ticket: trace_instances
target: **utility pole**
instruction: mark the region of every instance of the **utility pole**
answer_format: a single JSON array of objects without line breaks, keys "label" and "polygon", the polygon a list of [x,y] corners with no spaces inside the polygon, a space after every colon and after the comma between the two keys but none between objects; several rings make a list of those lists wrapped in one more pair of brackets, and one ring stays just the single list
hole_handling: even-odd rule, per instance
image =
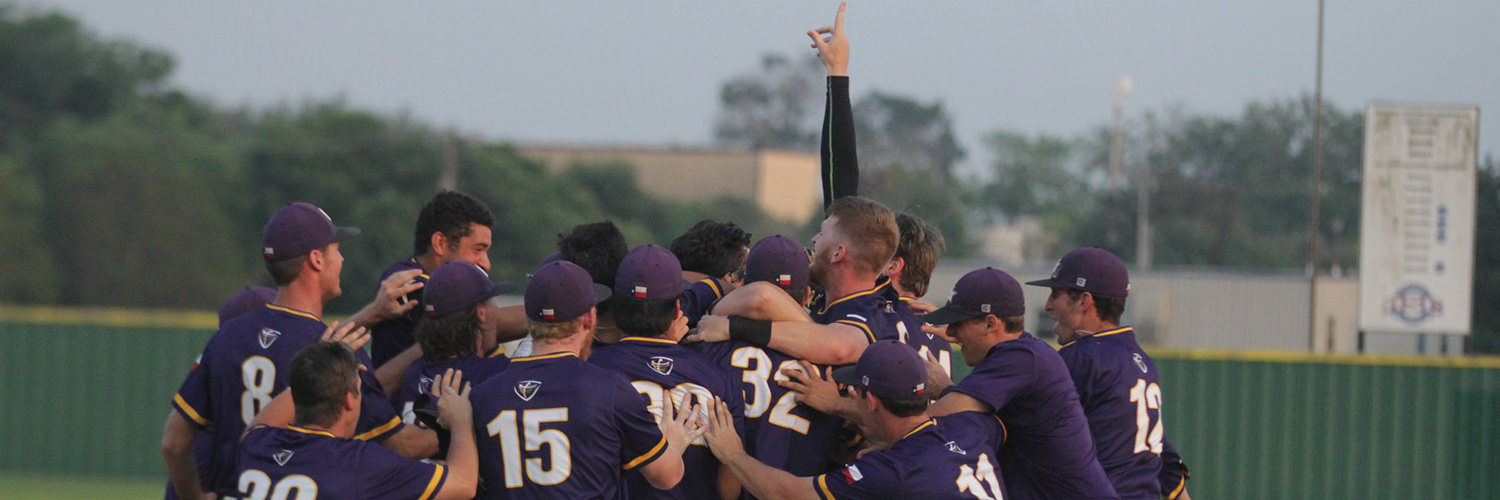
[{"label": "utility pole", "polygon": [[1309,310],[1309,350],[1315,350],[1318,323],[1317,318],[1317,306],[1319,246],[1318,230],[1320,215],[1322,147],[1322,90],[1324,19],[1324,0],[1319,0],[1318,5],[1314,116],[1313,147],[1310,206],[1308,226],[1308,236],[1309,254],[1308,267],[1310,283]]}]

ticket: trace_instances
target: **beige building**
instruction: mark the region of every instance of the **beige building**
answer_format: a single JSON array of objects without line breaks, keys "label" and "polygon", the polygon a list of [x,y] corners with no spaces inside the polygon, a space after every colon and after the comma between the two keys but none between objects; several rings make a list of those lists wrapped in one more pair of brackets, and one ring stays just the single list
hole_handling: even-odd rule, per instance
[{"label": "beige building", "polygon": [[747,151],[700,149],[567,146],[519,146],[522,155],[546,164],[550,171],[568,169],[578,165],[624,163],[634,167],[642,188],[652,195],[664,198],[701,201],[735,197],[752,201],[767,215],[788,222],[800,224],[812,219],[821,209],[821,184],[819,178],[819,156],[812,154],[773,150]]}]

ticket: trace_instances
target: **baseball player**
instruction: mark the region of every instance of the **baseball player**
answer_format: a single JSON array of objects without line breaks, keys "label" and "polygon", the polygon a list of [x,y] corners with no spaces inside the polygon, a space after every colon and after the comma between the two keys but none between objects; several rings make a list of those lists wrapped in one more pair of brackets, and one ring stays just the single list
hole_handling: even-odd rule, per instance
[{"label": "baseball player", "polygon": [[749,250],[751,235],[732,222],[721,222],[703,219],[672,241],[670,250],[683,265],[682,279],[688,283],[682,295],[681,307],[688,320],[689,328],[696,327],[698,321],[725,294],[740,286],[744,277],[744,266]]},{"label": "baseball player", "polygon": [[[739,382],[731,380],[725,370],[698,352],[676,343],[687,331],[688,318],[680,306],[683,287],[682,270],[675,255],[662,247],[647,244],[634,248],[621,263],[610,301],[617,324],[627,335],[617,343],[599,348],[589,358],[590,363],[623,374],[635,389],[649,398],[651,412],[660,418],[661,406],[669,401],[679,408],[698,407],[707,410],[715,397],[725,400],[738,421],[744,410]],[[739,485],[730,472],[722,469],[700,438],[683,453],[684,479],[671,490],[655,490],[639,471],[626,472],[626,490],[631,498],[668,499],[739,498]]]},{"label": "baseball player", "polygon": [[[769,466],[799,476],[815,476],[828,470],[831,456],[839,450],[843,420],[798,403],[795,394],[778,383],[788,377],[780,372],[784,369],[795,369],[801,366],[795,358],[771,348],[736,341],[693,344],[704,354],[730,373],[730,378],[740,380],[744,406],[744,446],[754,458]],[[744,288],[768,287],[788,298],[771,304],[791,303],[790,308],[806,316],[805,306],[811,298],[808,258],[802,246],[790,237],[773,235],[756,242],[747,259]]]},{"label": "baseball player", "polygon": [[929,499],[1007,499],[995,452],[1005,440],[1005,429],[990,412],[964,412],[935,418],[929,415],[925,363],[912,348],[893,341],[880,341],[865,350],[856,365],[835,370],[834,378],[854,389],[850,404],[858,409],[861,432],[878,447],[839,471],[813,476],[799,476],[767,466],[747,454],[729,423],[732,416],[725,405],[717,405],[706,436],[713,453],[737,475],[747,490],[761,498],[850,499],[918,498]]},{"label": "baseball player", "polygon": [[295,397],[295,421],[283,428],[265,425],[269,413],[258,416],[253,427],[246,432],[239,445],[235,494],[244,499],[302,499],[325,498],[393,499],[469,499],[475,494],[477,460],[468,400],[469,386],[460,387],[460,374],[451,370],[437,376],[434,385],[440,398],[437,405],[445,423],[454,431],[445,466],[407,459],[373,443],[352,438],[361,407],[361,363],[350,348],[339,342],[316,342],[300,350],[289,363],[290,390]]},{"label": "baseball player", "polygon": [[493,323],[498,320],[498,307],[491,299],[514,288],[513,283],[493,283],[483,269],[468,261],[452,261],[434,270],[424,289],[424,302],[421,307],[428,319],[419,324],[415,335],[424,356],[410,365],[392,402],[399,410],[405,423],[417,423],[415,411],[419,409],[435,410],[435,394],[428,390],[438,375],[450,369],[462,371],[470,384],[480,384],[509,365],[506,357],[494,353],[497,344],[494,337]]},{"label": "baseball player", "polygon": [[[286,387],[288,362],[299,349],[317,341],[328,328],[320,319],[324,304],[341,293],[339,278],[343,260],[338,243],[360,233],[356,228],[335,226],[327,214],[312,204],[300,202],[286,205],[270,218],[263,232],[263,253],[268,270],[278,288],[273,303],[229,321],[207,342],[197,367],[190,372],[173,398],[173,412],[168,415],[163,435],[163,454],[173,486],[182,498],[200,498],[203,492],[234,495],[233,461],[239,437],[254,417]],[[356,438],[377,441],[409,457],[430,456],[437,448],[436,436],[431,431],[403,426],[376,379],[362,370],[364,398]],[[193,437],[203,429],[213,429],[212,455],[204,475],[212,480],[200,484],[190,450]],[[360,350],[361,361],[369,360]]]},{"label": "baseball player", "polygon": [[[491,267],[488,254],[492,241],[491,230],[494,223],[494,216],[488,207],[478,199],[459,191],[441,191],[421,207],[416,224],[413,255],[388,267],[381,275],[382,282],[396,272],[416,270],[420,273],[414,279],[413,289],[405,297],[409,300],[421,301],[423,293],[418,286],[429,279],[429,273],[445,263],[460,260],[470,262],[487,271]],[[372,337],[371,355],[375,366],[382,366],[415,343],[413,335],[418,324],[423,318],[422,310],[419,306],[406,314],[376,323],[370,329]]]},{"label": "baseball player", "polygon": [[1077,393],[1062,358],[1050,345],[1024,331],[1024,299],[1019,284],[1007,272],[985,267],[966,274],[957,283],[948,304],[924,317],[932,325],[946,325],[946,336],[959,342],[965,362],[975,368],[957,386],[937,376],[929,389],[941,396],[930,410],[940,416],[962,411],[982,411],[996,414],[1008,428],[1008,440],[998,459],[1010,497],[1021,500],[1055,498],[1080,499],[1119,499],[1099,463]]},{"label": "baseball player", "polygon": [[922,327],[925,322],[917,309],[911,305],[926,294],[932,273],[945,246],[944,238],[940,232],[913,214],[903,212],[896,215],[900,238],[895,255],[882,273],[890,278],[890,285],[899,296],[899,303],[895,309],[901,321],[897,325],[899,340],[915,347],[924,359],[931,358],[945,374],[952,377],[951,347],[948,341],[937,335],[924,331]]},{"label": "baseball player", "polygon": [[1119,325],[1131,286],[1125,264],[1114,254],[1099,248],[1086,247],[1073,250],[1060,259],[1049,278],[1026,283],[1052,289],[1044,310],[1056,321],[1054,330],[1062,346],[1060,353],[1069,370],[1096,446],[1099,460],[1119,495],[1126,500],[1159,499],[1164,493],[1158,479],[1163,466],[1162,458],[1166,444],[1161,412],[1162,392],[1154,361],[1139,345],[1132,327]]},{"label": "baseball player", "polygon": [[674,488],[684,476],[683,451],[699,433],[691,412],[674,412],[674,405],[663,404],[660,422],[648,410],[647,400],[623,375],[582,361],[590,348],[597,317],[595,305],[610,295],[610,289],[594,283],[588,272],[569,261],[555,261],[539,268],[527,285],[524,306],[529,320],[535,356],[513,358],[509,367],[474,389],[473,405],[480,450],[480,469],[485,499],[529,499],[618,498],[624,472],[637,469],[651,486],[662,489]]}]

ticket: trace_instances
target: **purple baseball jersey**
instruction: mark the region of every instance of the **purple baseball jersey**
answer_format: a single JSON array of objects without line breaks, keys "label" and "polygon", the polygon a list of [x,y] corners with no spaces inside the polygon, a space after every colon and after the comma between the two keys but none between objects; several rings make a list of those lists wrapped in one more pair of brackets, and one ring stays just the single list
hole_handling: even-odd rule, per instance
[{"label": "purple baseball jersey", "polygon": [[667,444],[647,406],[647,397],[636,391],[623,375],[585,362],[569,351],[513,359],[507,368],[473,390],[472,401],[478,442],[480,475],[485,499],[565,499],[586,498],[611,499],[619,497],[623,471],[649,464],[661,456]]},{"label": "purple baseball jersey", "polygon": [[339,438],[328,432],[294,425],[284,429],[262,426],[251,429],[244,437],[239,450],[235,497],[251,499],[267,498],[366,499],[430,499],[441,487],[447,476],[444,466],[407,459],[377,444],[355,439]]},{"label": "purple baseball jersey", "polygon": [[709,313],[712,308],[723,295],[723,287],[715,278],[707,278],[691,283],[685,283],[684,289],[681,295],[679,304],[684,315],[688,316],[690,328],[696,327],[697,323],[702,316]]},{"label": "purple baseball jersey", "polygon": [[998,459],[1011,498],[1022,500],[1056,498],[1083,499],[1119,499],[1098,460],[1079,399],[1067,367],[1060,356],[1051,346],[1028,333],[1023,333],[1018,339],[997,343],[967,377],[949,390],[970,396],[996,409],[996,414],[1008,427],[1008,440]]},{"label": "purple baseball jersey", "polygon": [[749,454],[767,465],[800,476],[813,476],[829,470],[829,458],[840,445],[840,434],[843,428],[843,420],[797,403],[794,392],[777,383],[789,379],[780,373],[783,367],[800,366],[796,359],[771,349],[757,347],[738,341],[692,344],[696,348],[728,373],[731,380],[739,380],[744,402],[744,445]]},{"label": "purple baseball jersey", "polygon": [[1071,374],[1098,453],[1099,460],[1122,499],[1158,499],[1163,495],[1157,478],[1162,466],[1163,438],[1164,434],[1160,411],[1162,394],[1154,361],[1139,345],[1132,327],[1122,327],[1083,337],[1062,347],[1059,352]]},{"label": "purple baseball jersey", "polygon": [[[310,313],[272,304],[229,321],[209,340],[200,357],[199,365],[189,373],[173,399],[174,410],[199,427],[213,429],[213,442],[207,475],[213,479],[203,489],[230,495],[235,494],[234,460],[240,436],[259,410],[287,386],[290,361],[299,350],[319,340],[326,327],[318,317]],[[356,438],[363,440],[382,440],[398,432],[402,425],[371,369],[360,372],[362,383],[362,405]],[[355,353],[368,368],[370,357],[361,350]]]},{"label": "purple baseball jersey", "polygon": [[821,324],[846,324],[860,329],[871,343],[882,340],[899,338],[898,326],[900,319],[896,312],[899,297],[887,278],[882,275],[872,288],[854,293],[830,302],[826,296],[820,296],[810,309],[810,315],[814,322]]},{"label": "purple baseball jersey", "polygon": [[[650,400],[649,410],[659,419],[664,398],[670,395],[682,412],[694,403],[705,409],[711,408],[713,396],[721,397],[735,417],[735,426],[742,436],[744,404],[739,384],[731,382],[725,370],[698,352],[666,339],[635,337],[626,337],[617,343],[594,352],[589,359],[589,363],[621,373],[631,381],[631,385]],[[682,481],[671,490],[656,490],[637,470],[626,472],[627,491],[631,499],[707,499],[719,497],[718,478],[720,464],[707,447],[704,439],[698,438],[683,454],[685,471]]]},{"label": "purple baseball jersey", "polygon": [[937,359],[939,363],[950,376],[952,375],[952,347],[946,340],[933,334],[924,332],[921,327],[926,323],[909,304],[914,299],[907,297],[900,297],[895,307],[895,311],[899,320],[896,325],[899,340],[917,349],[924,359],[929,355]]},{"label": "purple baseball jersey", "polygon": [[508,366],[510,360],[502,355],[492,357],[467,356],[434,362],[419,358],[409,366],[395,397],[391,401],[404,423],[411,424],[416,422],[414,410],[419,409],[436,410],[436,400],[427,395],[433,378],[444,373],[449,368],[462,371],[462,380],[475,387]]},{"label": "purple baseball jersey", "polygon": [[[377,367],[385,363],[415,343],[414,333],[419,322],[423,320],[424,309],[420,306],[412,309],[407,314],[378,323],[370,328],[371,338],[370,344],[373,362]],[[380,283],[394,273],[415,269],[423,269],[414,257],[393,264],[384,271],[377,282],[377,293]],[[418,300],[422,298],[422,288],[409,294],[410,298]],[[425,284],[430,276],[424,272],[415,278]]]},{"label": "purple baseball jersey", "polygon": [[911,431],[888,449],[871,452],[839,471],[817,476],[814,480],[814,489],[824,500],[917,498],[924,499],[1008,499],[995,454],[1005,440],[1005,428],[993,414],[974,412],[962,412],[931,419]]}]

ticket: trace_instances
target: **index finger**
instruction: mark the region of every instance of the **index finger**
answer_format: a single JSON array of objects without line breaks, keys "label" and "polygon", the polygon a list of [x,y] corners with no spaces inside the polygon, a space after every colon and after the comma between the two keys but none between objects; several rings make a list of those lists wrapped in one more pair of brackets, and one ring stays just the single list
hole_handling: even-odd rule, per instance
[{"label": "index finger", "polygon": [[844,18],[846,7],[846,2],[841,2],[836,15],[836,19],[834,25],[834,34],[842,34],[844,27]]}]

